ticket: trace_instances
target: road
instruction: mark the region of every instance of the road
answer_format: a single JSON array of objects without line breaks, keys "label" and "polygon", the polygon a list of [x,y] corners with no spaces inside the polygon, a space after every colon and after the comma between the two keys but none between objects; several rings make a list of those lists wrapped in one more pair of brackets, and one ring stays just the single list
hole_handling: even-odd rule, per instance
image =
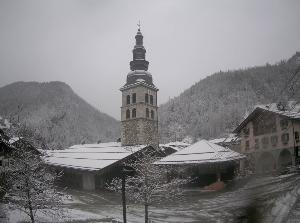
[{"label": "road", "polygon": [[[179,222],[193,223],[200,222],[245,222],[250,219],[257,223],[260,219],[264,222],[300,222],[300,199],[297,200],[297,196],[300,195],[300,174],[290,174],[274,177],[266,176],[253,178],[249,180],[237,180],[228,184],[228,188],[221,192],[204,192],[199,189],[186,189],[183,197],[180,199],[160,204],[150,206],[150,219],[154,222],[168,222],[172,223]],[[106,217],[100,222],[108,221],[112,218],[122,218],[122,209],[121,205],[120,194],[105,192],[87,192],[75,190],[68,190],[74,199],[74,202],[68,203],[67,208],[75,209],[85,211],[100,215]],[[144,212],[143,206],[130,203],[128,206],[128,221],[134,223],[143,222]]]}]

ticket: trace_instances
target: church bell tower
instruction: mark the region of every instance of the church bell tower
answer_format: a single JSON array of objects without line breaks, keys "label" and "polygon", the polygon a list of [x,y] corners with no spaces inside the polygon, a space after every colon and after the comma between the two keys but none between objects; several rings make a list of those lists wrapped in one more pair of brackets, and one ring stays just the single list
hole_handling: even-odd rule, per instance
[{"label": "church bell tower", "polygon": [[158,116],[157,95],[158,89],[153,83],[152,76],[148,71],[149,62],[145,58],[146,50],[143,45],[143,37],[139,25],[138,31],[135,37],[136,42],[133,51],[133,59],[130,63],[130,71],[127,75],[127,79],[125,85],[120,90],[122,93],[121,120],[121,142],[123,146],[138,145],[147,145],[158,146]]}]

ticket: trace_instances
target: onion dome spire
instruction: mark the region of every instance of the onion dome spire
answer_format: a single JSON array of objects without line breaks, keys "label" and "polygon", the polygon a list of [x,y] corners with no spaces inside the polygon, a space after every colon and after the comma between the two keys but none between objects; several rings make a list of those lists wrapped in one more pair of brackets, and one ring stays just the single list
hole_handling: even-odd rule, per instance
[{"label": "onion dome spire", "polygon": [[133,59],[130,63],[130,68],[132,71],[137,70],[143,70],[147,71],[148,69],[149,62],[145,59],[146,50],[143,45],[143,36],[141,32],[141,28],[140,21],[138,25],[138,30],[136,36],[135,35],[136,43],[132,52],[133,52]]}]

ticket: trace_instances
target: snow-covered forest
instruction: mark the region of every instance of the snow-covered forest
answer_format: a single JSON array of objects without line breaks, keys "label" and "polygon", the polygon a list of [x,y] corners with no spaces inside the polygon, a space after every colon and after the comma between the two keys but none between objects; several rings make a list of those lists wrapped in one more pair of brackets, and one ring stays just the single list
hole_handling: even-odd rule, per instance
[{"label": "snow-covered forest", "polygon": [[72,89],[66,84],[62,82],[50,82],[46,83],[30,82],[17,82],[0,88],[0,114],[13,122],[19,121],[28,125],[36,131],[35,134],[40,135],[45,141],[49,148],[57,149],[85,142],[96,142],[100,140],[103,142],[114,141],[119,137],[119,125],[118,121],[106,114],[100,112],[74,93]]},{"label": "snow-covered forest", "polygon": [[165,104],[161,105],[159,110],[160,120],[160,134],[162,142],[181,140],[187,136],[191,136],[195,140],[202,138],[208,139],[222,136],[232,132],[244,117],[252,111],[254,105],[274,102],[278,102],[279,99],[284,100],[295,100],[300,98],[300,80],[295,82],[294,89],[281,92],[287,79],[291,77],[296,68],[296,64],[297,56],[295,55],[288,60],[279,62],[273,65],[267,64],[264,66],[260,66],[249,68],[230,71],[221,71],[210,76],[198,82],[178,96],[170,100]]}]

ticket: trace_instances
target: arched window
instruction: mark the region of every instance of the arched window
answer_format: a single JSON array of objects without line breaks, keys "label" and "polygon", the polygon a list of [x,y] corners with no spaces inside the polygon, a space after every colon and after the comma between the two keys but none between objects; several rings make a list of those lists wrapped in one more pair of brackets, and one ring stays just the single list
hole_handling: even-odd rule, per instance
[{"label": "arched window", "polygon": [[145,95],[145,103],[148,103],[149,101],[149,96],[147,92]]},{"label": "arched window", "polygon": [[154,119],[154,112],[155,111],[151,110],[151,118]]},{"label": "arched window", "polygon": [[153,105],[153,95],[150,95],[150,104]]},{"label": "arched window", "polygon": [[130,104],[130,95],[127,95],[127,104]]},{"label": "arched window", "polygon": [[136,116],[136,109],[134,109],[136,108],[132,109],[132,118],[135,118]]},{"label": "arched window", "polygon": [[130,110],[128,108],[126,111],[126,119],[130,119]]},{"label": "arched window", "polygon": [[132,103],[136,103],[136,93],[133,93],[132,96]]},{"label": "arched window", "polygon": [[149,118],[149,110],[150,109],[146,108],[146,118]]}]

